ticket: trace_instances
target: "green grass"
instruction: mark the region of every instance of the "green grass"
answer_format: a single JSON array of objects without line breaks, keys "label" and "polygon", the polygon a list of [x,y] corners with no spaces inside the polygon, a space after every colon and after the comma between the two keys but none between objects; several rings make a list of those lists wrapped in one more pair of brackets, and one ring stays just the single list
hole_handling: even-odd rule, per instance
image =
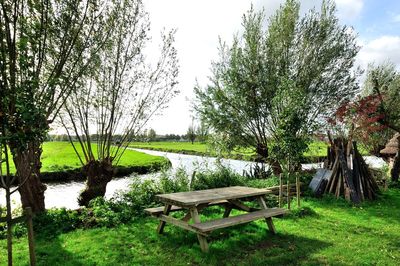
[{"label": "green grass", "polygon": [[[136,148],[156,150],[169,152],[198,155],[216,156],[216,154],[206,143],[194,142],[194,145],[190,142],[170,142],[167,141],[163,142],[134,142],[129,146]],[[309,144],[309,149],[303,154],[307,157],[311,159],[313,158],[326,157],[328,144],[322,141],[314,141]],[[232,152],[232,154],[225,154],[224,157],[238,159],[250,160],[252,155],[256,155],[252,148],[243,148],[236,151]],[[367,155],[368,151],[362,146],[360,146],[359,149],[362,155]]]},{"label": "green grass", "polygon": [[[78,158],[69,142],[45,142],[43,145],[43,151],[41,159],[42,163],[41,172],[54,172],[74,169],[79,168],[82,166],[80,163]],[[119,163],[120,166],[130,167],[137,166],[149,166],[166,162],[165,157],[149,155],[144,153],[131,150],[126,150],[124,154]],[[13,174],[15,172],[15,168],[13,164],[12,164],[10,169]],[[94,153],[96,154],[98,146],[94,145]]]},{"label": "green grass", "polygon": [[[259,221],[213,232],[209,238],[211,241],[209,254],[202,254],[195,234],[167,225],[163,236],[156,233],[157,221],[151,218],[138,218],[134,223],[113,228],[103,228],[73,231],[69,233],[50,236],[45,236],[36,231],[36,252],[38,265],[397,265],[400,260],[400,217],[398,211],[400,207],[400,189],[391,189],[383,194],[379,200],[365,203],[360,207],[354,207],[343,201],[337,201],[329,197],[321,199],[307,198],[302,202],[302,206],[307,209],[311,208],[315,213],[301,218],[297,215],[291,215],[283,219],[274,219],[278,235],[267,233],[265,221]],[[27,265],[28,258],[26,237],[14,240],[14,265]],[[0,264],[5,266],[6,254],[6,240],[0,240]],[[206,219],[221,217],[223,212],[219,207],[205,213]]]},{"label": "green grass", "polygon": [[[190,142],[134,142],[129,146],[136,148],[157,150],[161,151],[188,154],[201,155],[216,156],[216,153],[205,143],[196,142],[193,144]],[[309,150],[305,154],[306,157],[319,157],[326,156],[327,148],[328,145],[324,142],[320,141],[313,141],[309,146]],[[256,153],[250,148],[243,148],[236,151],[232,152],[232,154],[226,154],[225,157],[236,158],[250,159],[250,157]]]}]

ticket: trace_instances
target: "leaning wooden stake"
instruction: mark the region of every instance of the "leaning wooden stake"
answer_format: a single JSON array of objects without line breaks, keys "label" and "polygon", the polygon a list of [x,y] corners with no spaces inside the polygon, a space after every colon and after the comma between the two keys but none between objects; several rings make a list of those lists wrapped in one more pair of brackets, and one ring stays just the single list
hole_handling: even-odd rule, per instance
[{"label": "leaning wooden stake", "polygon": [[26,207],[25,210],[26,219],[28,232],[28,242],[29,246],[30,264],[31,266],[35,266],[36,264],[35,248],[34,243],[34,235],[33,228],[32,215],[32,210],[30,207]]},{"label": "leaning wooden stake", "polygon": [[283,189],[282,178],[282,174],[280,174],[279,179],[279,196],[278,198],[279,208],[283,207],[282,206],[282,199]]},{"label": "leaning wooden stake", "polygon": [[289,181],[289,177],[288,175],[287,182],[287,204],[289,211],[291,207],[290,206],[290,186]]},{"label": "leaning wooden stake", "polygon": [[297,198],[297,207],[300,207],[300,183],[298,174],[296,174],[296,192],[297,196],[296,194]]}]

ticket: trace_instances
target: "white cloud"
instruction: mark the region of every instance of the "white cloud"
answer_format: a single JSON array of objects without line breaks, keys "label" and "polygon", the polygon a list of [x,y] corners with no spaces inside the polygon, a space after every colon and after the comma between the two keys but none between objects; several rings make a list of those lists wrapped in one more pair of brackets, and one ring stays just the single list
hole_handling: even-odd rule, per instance
[{"label": "white cloud", "polygon": [[378,64],[388,60],[392,61],[400,70],[400,36],[382,36],[367,42],[361,43],[362,47],[358,55],[358,62],[362,68],[366,68],[369,63],[376,63]]},{"label": "white cloud", "polygon": [[338,14],[339,18],[345,21],[350,21],[354,20],[360,16],[364,4],[363,0],[337,0],[334,2],[336,2],[338,10]]},{"label": "white cloud", "polygon": [[396,14],[398,15],[394,15],[393,18],[393,22],[400,23],[400,14]]}]

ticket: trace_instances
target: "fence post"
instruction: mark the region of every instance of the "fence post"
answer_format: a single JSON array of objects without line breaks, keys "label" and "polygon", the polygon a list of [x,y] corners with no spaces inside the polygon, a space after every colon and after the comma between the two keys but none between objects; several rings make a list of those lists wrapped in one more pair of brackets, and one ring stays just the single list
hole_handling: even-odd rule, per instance
[{"label": "fence post", "polygon": [[283,207],[282,206],[282,197],[283,191],[282,176],[282,172],[279,176],[279,194],[278,198],[279,208]]},{"label": "fence post", "polygon": [[297,202],[297,207],[300,207],[300,185],[299,176],[297,172],[296,177],[296,186]]},{"label": "fence post", "polygon": [[27,224],[28,234],[29,251],[30,259],[30,264],[31,266],[35,266],[36,264],[35,250],[34,241],[33,223],[32,220],[32,210],[30,207],[26,207],[28,208],[25,208],[25,212]]},{"label": "fence post", "polygon": [[289,211],[291,207],[290,206],[290,190],[289,175],[287,178],[287,204]]}]

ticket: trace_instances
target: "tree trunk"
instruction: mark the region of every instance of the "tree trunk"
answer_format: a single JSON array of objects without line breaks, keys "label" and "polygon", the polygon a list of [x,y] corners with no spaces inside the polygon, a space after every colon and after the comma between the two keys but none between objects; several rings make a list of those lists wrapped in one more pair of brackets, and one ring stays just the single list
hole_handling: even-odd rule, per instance
[{"label": "tree trunk", "polygon": [[99,161],[95,160],[90,162],[84,166],[83,170],[87,177],[87,180],[85,190],[81,192],[80,197],[79,195],[78,201],[79,205],[84,206],[88,206],[90,201],[91,200],[97,197],[104,197],[106,190],[107,185],[111,180],[114,175],[114,169],[110,160],[105,160]]},{"label": "tree trunk", "polygon": [[272,171],[275,176],[279,176],[282,172],[282,168],[279,162],[275,160],[271,160],[267,157],[269,157],[268,146],[265,144],[258,143],[256,149],[257,157],[256,162],[263,163],[268,163],[270,166]]},{"label": "tree trunk", "polygon": [[272,171],[275,176],[279,176],[279,175],[284,172],[283,171],[281,166],[279,162],[275,160],[271,161],[270,163]]},{"label": "tree trunk", "polygon": [[13,147],[13,144],[10,144],[13,154],[13,159],[16,169],[16,174],[18,177],[18,183],[23,185],[19,187],[21,199],[22,206],[25,210],[26,207],[31,207],[33,212],[37,213],[45,210],[45,198],[44,193],[46,189],[45,185],[41,183],[40,178],[40,171],[41,165],[40,158],[42,153],[41,142],[39,141],[29,141],[27,144],[27,148],[23,150],[17,147]]}]

